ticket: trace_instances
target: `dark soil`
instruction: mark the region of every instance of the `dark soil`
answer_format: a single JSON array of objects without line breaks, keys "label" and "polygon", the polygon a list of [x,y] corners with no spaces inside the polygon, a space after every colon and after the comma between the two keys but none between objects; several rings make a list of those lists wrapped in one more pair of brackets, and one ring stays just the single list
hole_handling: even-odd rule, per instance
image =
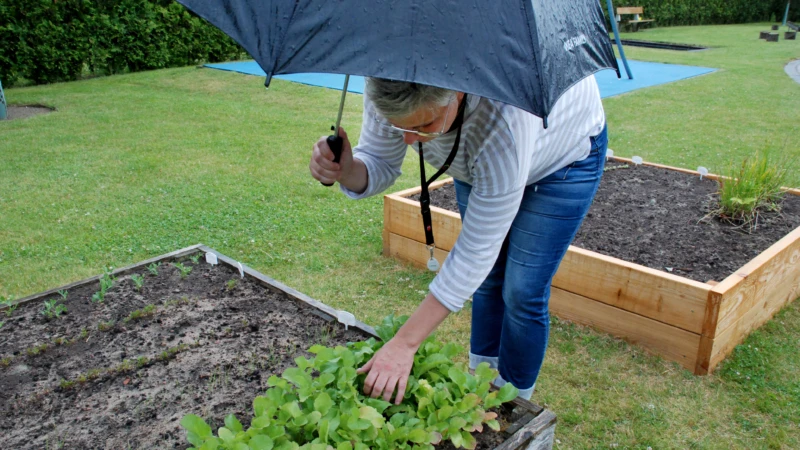
[{"label": "dark soil", "polygon": [[[174,265],[166,262],[159,267],[157,276],[141,268],[144,284],[140,292],[135,290],[131,276],[119,277],[102,303],[91,303],[91,296],[100,289],[97,281],[70,289],[65,303],[68,311],[58,318],[47,320],[40,313],[42,302],[28,302],[12,313],[0,330],[0,433],[3,437],[2,449],[137,449],[188,448],[185,433],[178,423],[189,412],[205,418],[214,430],[223,425],[224,416],[232,412],[248,427],[254,398],[266,391],[268,377],[294,365],[294,359],[315,343],[332,346],[368,338],[364,332],[322,319],[312,308],[281,293],[273,292],[250,278],[240,279],[238,271],[225,266],[210,266],[202,261],[195,265],[187,259],[181,263],[193,269],[184,279]],[[505,438],[500,433],[486,432],[476,437],[484,441],[480,448],[493,448]],[[130,319],[149,305],[154,305],[152,313]]]},{"label": "dark soil", "polygon": [[46,114],[54,111],[54,109],[39,105],[7,105],[7,120],[20,119],[26,118],[42,114]]},{"label": "dark soil", "polygon": [[[738,226],[722,220],[706,217],[710,211],[716,208],[718,185],[716,181],[671,170],[642,166],[624,168],[620,163],[609,163],[605,172],[593,204],[573,243],[575,246],[701,282],[723,280],[800,225],[800,196],[785,195],[780,213],[766,212],[759,216],[757,229],[752,232],[746,227]],[[458,210],[452,183],[431,192],[431,204],[454,212]]]}]

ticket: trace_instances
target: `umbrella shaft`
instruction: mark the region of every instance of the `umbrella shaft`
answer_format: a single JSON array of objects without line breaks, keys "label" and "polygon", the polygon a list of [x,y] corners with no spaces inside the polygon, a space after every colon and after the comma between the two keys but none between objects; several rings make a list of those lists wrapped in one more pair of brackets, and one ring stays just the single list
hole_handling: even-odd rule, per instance
[{"label": "umbrella shaft", "polygon": [[349,81],[349,75],[345,75],[345,79],[341,97],[339,109],[335,128],[334,135],[338,137],[339,135],[339,129],[343,112],[343,109],[346,95]]}]

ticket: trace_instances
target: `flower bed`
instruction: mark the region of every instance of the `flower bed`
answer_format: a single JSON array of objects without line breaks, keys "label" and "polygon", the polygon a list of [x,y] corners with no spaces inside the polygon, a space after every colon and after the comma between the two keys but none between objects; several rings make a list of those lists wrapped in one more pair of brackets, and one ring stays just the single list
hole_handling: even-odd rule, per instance
[{"label": "flower bed", "polygon": [[[699,281],[573,246],[568,251],[553,281],[550,307],[552,312],[561,318],[588,325],[628,340],[681,365],[697,374],[708,374],[751,332],[770,318],[785,305],[800,296],[800,226],[718,282],[711,280]],[[408,199],[419,192],[419,187],[384,196],[384,254],[425,268],[430,253],[425,248],[418,202]],[[460,216],[455,212],[432,206],[432,217],[437,246],[436,257],[442,262],[457,239],[461,226]],[[698,172],[652,164],[647,166],[699,176]],[[431,185],[433,190],[453,181],[444,180]],[[632,164],[630,160],[614,158],[616,162]],[[799,190],[787,190],[792,195],[800,195]],[[706,178],[717,179],[713,174]]]},{"label": "flower bed", "polygon": [[[347,328],[336,320],[340,312],[283,285],[200,244],[168,254],[138,264],[22,299],[5,308],[0,329],[0,371],[2,418],[0,424],[6,448],[187,448],[186,433],[180,423],[192,414],[204,418],[215,432],[220,427],[249,427],[255,398],[268,389],[270,377],[295,366],[297,357],[311,355],[306,351],[314,344],[333,347],[377,337],[373,329],[357,321]],[[531,402],[516,400],[497,409],[504,426],[499,433],[488,429],[475,435],[480,448],[551,448],[556,416]],[[216,255],[219,265],[205,263],[205,254]],[[225,417],[234,413],[242,422]]]}]

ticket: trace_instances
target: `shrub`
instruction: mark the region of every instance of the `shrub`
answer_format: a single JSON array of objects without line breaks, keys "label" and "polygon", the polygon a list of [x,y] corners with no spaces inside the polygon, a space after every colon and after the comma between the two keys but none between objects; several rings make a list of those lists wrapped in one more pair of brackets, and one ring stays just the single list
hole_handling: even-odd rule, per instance
[{"label": "shrub", "polygon": [[36,84],[75,80],[86,74],[104,75],[235,59],[244,53],[241,47],[219,30],[191,13],[181,5],[171,0],[116,0],[111,2],[98,0],[7,0],[0,3],[0,78],[8,88],[23,78]]}]

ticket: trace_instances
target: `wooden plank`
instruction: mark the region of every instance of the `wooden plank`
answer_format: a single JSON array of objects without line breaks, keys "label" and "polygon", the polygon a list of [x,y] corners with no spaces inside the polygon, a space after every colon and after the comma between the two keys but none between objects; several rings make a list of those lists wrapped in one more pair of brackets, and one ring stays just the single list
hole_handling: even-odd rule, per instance
[{"label": "wooden plank", "polygon": [[[424,243],[419,242],[393,233],[388,233],[389,237],[389,256],[411,264],[420,268],[426,268],[430,255]],[[437,248],[433,251],[436,258],[442,265],[449,254],[449,252]]]},{"label": "wooden plank", "polygon": [[544,410],[524,426],[513,434],[499,446],[495,447],[495,450],[547,450],[551,449],[553,445],[556,422],[556,416],[550,410]]},{"label": "wooden plank", "polygon": [[800,275],[800,226],[767,249],[736,272],[712,288],[712,295],[719,298],[719,310],[713,337],[740,321],[751,309],[758,307],[776,311],[787,302],[795,299],[800,293],[797,286]]},{"label": "wooden plank", "polygon": [[556,288],[551,288],[550,311],[559,318],[594,327],[599,330],[621,338],[669,360],[677,362],[687,369],[694,371],[696,359],[700,343],[700,335],[683,330],[597,301]]},{"label": "wooden plank", "polygon": [[617,308],[643,316],[698,334],[702,331],[703,322],[710,285],[576,247],[570,246],[552,282],[552,286],[576,294],[596,300]]},{"label": "wooden plank", "polygon": [[643,7],[618,7],[616,10],[618,15],[625,14],[643,14]]},{"label": "wooden plank", "polygon": [[389,244],[389,233],[388,229],[391,222],[391,205],[388,196],[385,196],[383,204],[384,214],[383,220],[382,239],[383,246],[382,255],[386,257],[390,257]]},{"label": "wooden plank", "polygon": [[795,277],[773,291],[768,298],[764,298],[754,307],[749,310],[735,323],[721,332],[714,338],[712,347],[709,353],[707,365],[709,373],[734,350],[736,346],[743,342],[750,333],[760,327],[785,306],[800,297],[800,275],[795,275]]},{"label": "wooden plank", "polygon": [[[203,245],[199,247],[204,252],[216,254],[219,262],[238,270],[240,266],[244,273],[252,278],[257,282],[275,292],[283,294],[293,300],[310,306],[312,311],[324,319],[329,321],[334,320],[338,321],[338,311],[328,305],[310,297],[261,273],[250,267],[220,253],[209,247]],[[368,336],[377,338],[377,335],[372,327],[356,319],[353,327],[363,332]]]},{"label": "wooden plank", "polygon": [[697,373],[709,373],[740,343],[755,329],[771,318],[777,311],[800,295],[800,228],[798,228],[713,288],[709,297],[709,307],[703,333],[705,337],[698,354]]},{"label": "wooden plank", "polygon": [[[419,203],[399,196],[389,195],[384,198],[384,206],[390,210],[384,213],[385,220],[384,226],[389,232],[421,242],[425,242],[425,235]],[[438,248],[449,251],[453,248],[461,230],[461,219],[458,213],[431,206],[431,217],[435,243]]]},{"label": "wooden plank", "polygon": [[[404,190],[390,194],[391,195],[402,197],[408,197],[419,194],[421,191],[421,186],[414,187]],[[445,185],[453,183],[453,177],[449,177],[430,184],[429,187],[429,191],[440,188]]]},{"label": "wooden plank", "polygon": [[[642,165],[646,166],[665,169],[693,175],[700,176],[699,172],[693,170],[658,164],[644,161]],[[615,156],[609,158],[609,160],[632,165],[634,164],[631,159]],[[800,196],[800,189],[787,187],[783,187],[780,189],[789,194]],[[723,176],[714,174],[708,174],[703,177],[714,180],[718,180],[728,178]]]},{"label": "wooden plank", "polygon": [[[146,260],[138,263],[114,270],[111,275],[118,276],[122,276],[153,263],[168,259],[177,258],[190,254],[204,246],[201,244],[197,244],[152,258]],[[61,290],[68,290],[91,282],[98,281],[102,276],[102,274],[39,293],[15,300],[12,304],[18,305],[32,301],[41,300],[57,293]],[[6,309],[9,305],[1,305],[0,311]]]}]

